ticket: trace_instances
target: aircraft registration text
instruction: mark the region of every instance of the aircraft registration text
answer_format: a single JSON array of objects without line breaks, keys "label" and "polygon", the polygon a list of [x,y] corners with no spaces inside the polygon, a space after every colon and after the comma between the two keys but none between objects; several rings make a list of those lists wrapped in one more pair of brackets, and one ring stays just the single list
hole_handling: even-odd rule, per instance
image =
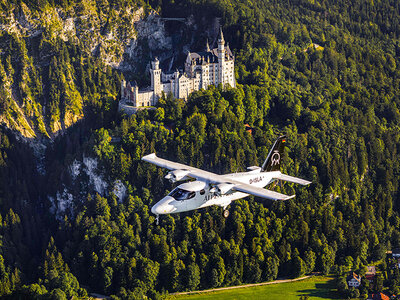
[{"label": "aircraft registration text", "polygon": [[257,183],[262,181],[262,177],[261,176],[259,177],[253,178],[249,180],[249,184]]}]

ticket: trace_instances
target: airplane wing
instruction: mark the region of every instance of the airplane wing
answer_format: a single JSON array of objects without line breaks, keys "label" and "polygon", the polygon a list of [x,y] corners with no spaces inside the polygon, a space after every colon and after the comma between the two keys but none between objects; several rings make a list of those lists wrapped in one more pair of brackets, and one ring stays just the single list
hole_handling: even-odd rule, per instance
[{"label": "airplane wing", "polygon": [[153,153],[142,157],[142,160],[156,165],[160,167],[165,168],[170,170],[181,169],[187,169],[192,167],[178,163],[170,161],[157,157],[155,153]]},{"label": "airplane wing", "polygon": [[276,179],[290,182],[302,185],[307,185],[312,183],[313,182],[309,181],[295,177],[280,173],[279,174],[273,177],[273,179]]},{"label": "airplane wing", "polygon": [[184,170],[188,172],[186,176],[199,180],[208,181],[212,183],[226,182],[227,181],[221,177],[223,176],[210,172],[206,171],[190,166],[174,162],[164,159],[157,157],[155,153],[153,153],[142,157],[142,160],[170,170]]},{"label": "airplane wing", "polygon": [[256,187],[248,184],[239,184],[235,186],[232,189],[249,194],[251,194],[255,196],[272,200],[287,200],[292,198],[296,196],[294,195],[289,196],[283,194],[266,189],[260,187]]},{"label": "airplane wing", "polygon": [[185,171],[185,176],[204,181],[209,182],[213,184],[224,184],[229,183],[233,185],[232,190],[234,190],[260,197],[273,200],[287,200],[292,198],[296,195],[289,196],[252,185],[243,183],[227,177],[186,165],[174,162],[164,159],[157,157],[155,153],[153,153],[142,157],[142,160],[173,171],[176,170],[181,170]]}]

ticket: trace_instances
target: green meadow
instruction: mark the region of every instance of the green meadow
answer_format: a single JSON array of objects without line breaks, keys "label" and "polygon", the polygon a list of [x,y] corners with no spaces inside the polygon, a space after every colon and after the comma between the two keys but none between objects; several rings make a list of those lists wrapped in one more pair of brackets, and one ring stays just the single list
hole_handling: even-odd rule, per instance
[{"label": "green meadow", "polygon": [[229,290],[225,290],[206,293],[202,293],[186,295],[179,295],[171,296],[171,299],[236,299],[240,300],[255,299],[272,299],[297,300],[302,296],[309,296],[308,300],[325,299],[341,299],[335,290],[333,279],[330,277],[324,277],[316,276],[305,280],[292,282],[266,285],[263,286],[247,287]]}]

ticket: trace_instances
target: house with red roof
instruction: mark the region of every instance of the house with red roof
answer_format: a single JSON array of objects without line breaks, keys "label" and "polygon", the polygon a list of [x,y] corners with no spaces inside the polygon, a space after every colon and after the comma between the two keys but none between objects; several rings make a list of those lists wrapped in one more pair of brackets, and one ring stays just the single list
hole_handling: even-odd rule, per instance
[{"label": "house with red roof", "polygon": [[390,298],[386,295],[382,293],[376,293],[372,294],[368,295],[368,296],[367,300],[389,300]]},{"label": "house with red roof", "polygon": [[371,283],[373,283],[375,279],[376,275],[376,267],[374,266],[367,266],[367,271],[365,275],[365,278]]}]

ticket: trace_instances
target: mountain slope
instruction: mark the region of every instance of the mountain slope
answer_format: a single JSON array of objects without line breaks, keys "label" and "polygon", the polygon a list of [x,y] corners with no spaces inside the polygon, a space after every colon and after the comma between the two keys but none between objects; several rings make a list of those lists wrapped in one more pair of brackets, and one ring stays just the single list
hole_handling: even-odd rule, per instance
[{"label": "mountain slope", "polygon": [[[121,65],[126,50],[131,61],[135,59],[138,51],[148,43],[155,46],[154,50],[170,48],[170,41],[165,35],[163,24],[158,21],[154,12],[143,8],[134,3],[127,5],[108,5],[91,1],[83,1],[78,4],[60,7],[46,4],[38,8],[34,6],[29,7],[25,4],[2,3],[3,11],[0,17],[0,43],[2,51],[0,63],[0,86],[2,93],[0,118],[7,127],[15,129],[28,138],[39,137],[52,137],[83,118],[91,102],[101,100],[116,99],[119,89],[118,79],[114,82],[112,76],[118,76],[113,68],[122,66],[126,71],[134,68],[135,64]],[[97,69],[92,69],[94,63]],[[103,85],[108,87],[103,91]]]}]

